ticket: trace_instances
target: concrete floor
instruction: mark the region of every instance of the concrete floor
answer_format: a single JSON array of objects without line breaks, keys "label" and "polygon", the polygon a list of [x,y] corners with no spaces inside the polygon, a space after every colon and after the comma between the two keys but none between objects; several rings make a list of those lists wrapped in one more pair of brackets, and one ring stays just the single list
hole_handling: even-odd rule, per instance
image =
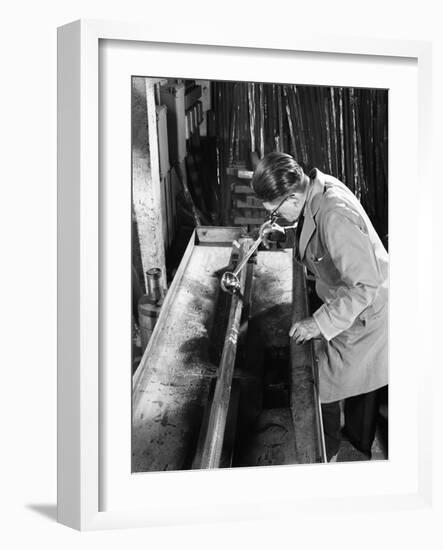
[{"label": "concrete floor", "polygon": [[[377,431],[375,439],[371,450],[372,454],[371,460],[388,460],[387,437],[387,429],[383,429],[383,418]],[[348,441],[342,441],[340,449],[337,456],[337,462],[342,462],[363,461],[368,459],[365,455],[353,447],[353,445]]]}]

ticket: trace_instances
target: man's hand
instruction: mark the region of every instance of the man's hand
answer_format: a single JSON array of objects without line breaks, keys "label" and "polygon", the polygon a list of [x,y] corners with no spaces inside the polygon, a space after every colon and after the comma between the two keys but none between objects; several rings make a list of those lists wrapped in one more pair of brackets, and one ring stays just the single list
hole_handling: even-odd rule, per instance
[{"label": "man's hand", "polygon": [[270,245],[272,241],[270,238],[272,233],[275,231],[272,227],[272,223],[270,221],[266,221],[260,228],[259,232],[259,236],[262,238],[262,242],[264,246],[268,249],[270,248]]},{"label": "man's hand", "polygon": [[321,333],[316,322],[313,317],[309,317],[293,324],[290,329],[289,336],[294,339],[297,344],[300,344],[310,340],[313,338],[319,337]]},{"label": "man's hand", "polygon": [[[284,229],[275,224],[275,223],[268,220],[260,227],[259,231],[259,235],[262,239],[263,244],[268,250],[271,244],[277,242],[276,236],[280,234],[281,237],[281,233],[285,237],[285,233]],[[274,238],[272,237],[274,233]]]}]

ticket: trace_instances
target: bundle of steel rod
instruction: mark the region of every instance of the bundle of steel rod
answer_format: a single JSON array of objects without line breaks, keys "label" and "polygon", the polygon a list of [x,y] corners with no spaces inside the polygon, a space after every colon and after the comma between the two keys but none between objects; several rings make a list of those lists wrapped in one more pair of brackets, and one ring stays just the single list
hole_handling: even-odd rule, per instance
[{"label": "bundle of steel rod", "polygon": [[218,170],[222,204],[221,212],[224,223],[233,223],[236,196],[232,192],[233,180],[229,170],[240,164],[250,169],[249,157],[251,152],[257,152],[260,158],[270,151],[283,151],[292,154],[307,172],[314,166],[341,179],[360,199],[381,237],[387,233],[388,194],[387,189],[387,119],[388,97],[386,90],[231,82],[216,82],[213,87],[215,120],[218,154]]}]

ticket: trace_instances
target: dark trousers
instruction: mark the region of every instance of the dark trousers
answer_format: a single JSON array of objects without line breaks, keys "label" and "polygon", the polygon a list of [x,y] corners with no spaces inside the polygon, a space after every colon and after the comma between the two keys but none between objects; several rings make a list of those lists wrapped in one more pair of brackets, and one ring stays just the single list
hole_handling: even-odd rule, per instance
[{"label": "dark trousers", "polygon": [[321,403],[323,426],[325,437],[327,460],[329,461],[339,450],[342,437],[342,433],[351,442],[354,447],[363,453],[369,458],[371,458],[371,450],[375,435],[377,424],[379,408],[381,400],[387,393],[387,386],[371,392],[350,397],[344,400],[344,426],[341,430],[340,413],[340,402]]}]

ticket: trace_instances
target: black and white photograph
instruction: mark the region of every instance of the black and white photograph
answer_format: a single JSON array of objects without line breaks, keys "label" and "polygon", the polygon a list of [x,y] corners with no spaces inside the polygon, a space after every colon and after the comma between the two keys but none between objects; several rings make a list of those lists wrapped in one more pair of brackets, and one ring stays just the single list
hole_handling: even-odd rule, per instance
[{"label": "black and white photograph", "polygon": [[[293,546],[314,549],[442,549],[443,374],[439,344],[442,332],[443,224],[439,154],[443,149],[443,44],[439,3],[427,0],[416,3],[335,1],[258,3],[238,0],[181,2],[27,1],[6,3],[3,14],[2,158],[3,314],[2,349],[2,547],[6,549],[149,548],[190,550],[287,549]],[[32,325],[26,307],[32,295]]]},{"label": "black and white photograph", "polygon": [[388,93],[385,89],[136,76],[131,79],[132,133],[132,472],[142,472],[388,460],[388,233]]}]

